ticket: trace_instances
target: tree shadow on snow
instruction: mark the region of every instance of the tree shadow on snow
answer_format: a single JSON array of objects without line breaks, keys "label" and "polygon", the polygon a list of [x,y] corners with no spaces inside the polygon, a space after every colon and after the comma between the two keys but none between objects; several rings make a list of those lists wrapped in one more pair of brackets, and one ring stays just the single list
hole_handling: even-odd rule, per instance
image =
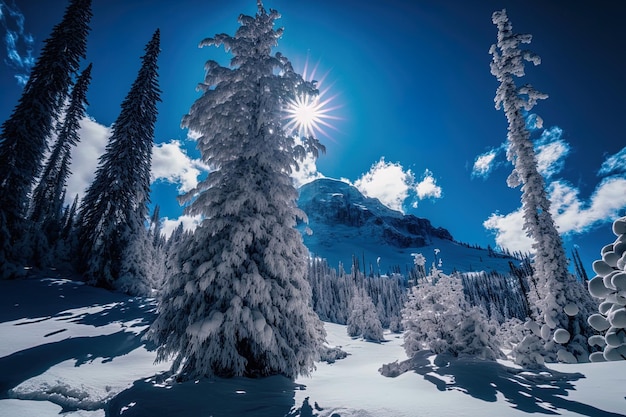
[{"label": "tree shadow on snow", "polygon": [[[121,305],[115,309],[110,308],[95,314],[85,314],[85,320],[81,323],[98,326],[107,324],[113,321],[128,321],[154,309],[154,301],[140,298],[132,298],[123,294],[86,285],[82,282],[63,279],[47,278],[45,279],[29,279],[0,281],[0,303],[3,307],[0,311],[0,322],[12,321],[22,319],[35,319],[39,321],[48,318],[68,316],[68,320],[74,317],[66,311],[81,308],[85,308],[100,305],[110,306]],[[119,314],[107,316],[107,312],[113,314],[116,309]]]},{"label": "tree shadow on snow", "polygon": [[[103,362],[108,362],[119,356],[125,355],[143,345],[149,350],[154,350],[152,344],[148,345],[140,339],[145,332],[142,328],[150,324],[156,313],[155,300],[138,297],[133,298],[123,294],[92,287],[79,282],[63,279],[26,279],[11,281],[0,281],[0,305],[5,306],[0,311],[0,322],[19,321],[13,325],[28,333],[30,326],[45,321],[51,322],[48,326],[53,331],[42,336],[40,344],[0,358],[0,399],[7,398],[9,390],[29,379],[45,372],[53,366],[67,360],[76,360],[75,366],[79,366],[101,358]],[[112,334],[89,337],[69,337],[59,341],[48,343],[47,337],[66,332],[68,327],[65,323],[70,323],[96,327],[104,326],[118,321],[122,328],[135,329],[131,331],[121,331]]]},{"label": "tree shadow on snow", "polygon": [[86,312],[74,317],[68,317],[67,320],[77,324],[90,325],[96,327],[104,326],[116,322],[127,323],[131,322],[130,327],[140,327],[150,325],[156,317],[156,300],[139,297],[130,298],[126,296],[123,300],[104,305],[102,310],[95,312]]},{"label": "tree shadow on snow", "polygon": [[116,357],[125,355],[145,344],[141,340],[141,334],[120,331],[112,334],[90,337],[77,337],[69,338],[56,342],[43,344],[0,358],[0,399],[8,399],[8,391],[29,379],[43,373],[53,366],[64,361],[74,359],[76,360],[75,366],[79,366],[100,358],[105,362],[111,361]]},{"label": "tree shadow on snow", "polygon": [[168,378],[168,372],[147,379],[136,381],[133,386],[121,392],[107,403],[105,411],[107,417],[202,416],[222,417],[243,416],[268,417],[285,416],[292,412],[295,401],[295,391],[305,388],[282,376],[276,376],[254,379],[247,378],[211,379],[203,379],[179,383],[171,382]]},{"label": "tree shadow on snow", "polygon": [[497,402],[497,394],[501,393],[512,407],[524,412],[554,415],[560,415],[559,410],[565,410],[583,415],[597,417],[611,417],[624,415],[605,411],[590,405],[567,399],[569,392],[576,389],[573,383],[586,376],[579,373],[564,373],[546,368],[538,370],[528,370],[509,367],[497,362],[468,358],[456,358],[446,355],[437,355],[432,362],[432,352],[426,351],[418,354],[405,365],[435,385],[439,391],[458,390],[478,399],[489,402]]}]

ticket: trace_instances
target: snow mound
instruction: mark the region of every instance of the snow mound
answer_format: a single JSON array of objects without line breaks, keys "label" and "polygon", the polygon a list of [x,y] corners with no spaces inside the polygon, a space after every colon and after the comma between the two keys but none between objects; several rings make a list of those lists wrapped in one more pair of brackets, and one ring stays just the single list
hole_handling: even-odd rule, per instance
[{"label": "snow mound", "polygon": [[102,409],[106,401],[111,397],[111,393],[103,397],[98,390],[81,384],[78,386],[71,386],[63,381],[57,380],[58,381],[44,382],[37,384],[25,383],[9,391],[10,396],[17,399],[28,400],[49,401],[62,407],[62,411],[68,411],[80,409],[90,411]]}]

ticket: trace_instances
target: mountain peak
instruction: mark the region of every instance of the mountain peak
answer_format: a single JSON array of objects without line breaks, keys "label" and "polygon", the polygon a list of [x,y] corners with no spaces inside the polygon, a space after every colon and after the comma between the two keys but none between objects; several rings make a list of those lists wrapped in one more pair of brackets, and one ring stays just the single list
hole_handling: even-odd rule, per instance
[{"label": "mountain peak", "polygon": [[316,180],[301,187],[298,205],[307,214],[312,235],[304,235],[304,242],[311,252],[332,262],[350,263],[353,255],[368,257],[369,261],[378,260],[384,252],[387,267],[412,263],[409,249],[418,249],[434,244],[436,240],[453,242],[453,237],[445,228],[434,228],[429,220],[410,215],[405,215],[382,204],[378,199],[364,196],[356,187],[342,181],[325,178]]}]

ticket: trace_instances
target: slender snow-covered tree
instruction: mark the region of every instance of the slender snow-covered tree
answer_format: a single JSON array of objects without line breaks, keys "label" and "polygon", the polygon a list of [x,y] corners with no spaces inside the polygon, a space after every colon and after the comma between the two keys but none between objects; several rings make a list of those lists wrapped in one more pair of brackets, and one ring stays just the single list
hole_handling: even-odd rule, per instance
[{"label": "slender snow-covered tree", "polygon": [[29,213],[31,240],[42,243],[33,248],[34,263],[39,266],[44,266],[48,262],[43,259],[56,242],[64,226],[64,204],[66,184],[70,173],[71,150],[80,140],[78,133],[81,119],[85,116],[86,94],[91,78],[91,63],[82,73],[78,79],[71,93],[70,100],[63,119],[57,132],[57,138],[46,163],[41,177],[33,192]]},{"label": "slender snow-covered tree", "polygon": [[86,44],[91,14],[91,0],[71,0],[60,23],[54,27],[52,33],[44,42],[42,51],[33,68],[16,107],[0,129],[0,166],[2,170],[0,181],[0,278],[8,278],[19,272],[17,268],[20,263],[24,262],[23,255],[15,246],[18,240],[23,237],[25,218],[27,214],[30,192],[41,170],[42,160],[47,148],[47,142],[65,101],[74,76],[78,70],[80,59],[86,55]]},{"label": "slender snow-covered tree", "polygon": [[304,138],[305,146],[295,144],[295,136],[285,130],[283,118],[285,107],[300,92],[316,93],[314,85],[295,73],[288,59],[279,53],[271,54],[284,30],[274,28],[274,21],[281,16],[274,9],[267,12],[259,0],[256,16],[239,15],[239,27],[234,36],[220,34],[202,41],[200,46],[222,46],[233,55],[230,66],[224,68],[214,61],[207,62],[205,81],[198,86],[203,93],[183,118],[182,125],[199,134],[197,142],[203,161],[215,169],[186,198],[190,203],[185,212],[203,217],[201,225],[178,245],[172,271],[160,297],[159,314],[148,335],[159,345],[157,360],[175,357],[172,368],[182,380],[205,376],[264,376],[278,374],[293,378],[311,372],[325,336],[322,325],[311,305],[311,291],[306,279],[308,252],[296,227],[296,219],[306,217],[296,206],[297,194],[289,174],[310,151],[316,152],[320,145],[313,137]]},{"label": "slender snow-covered tree", "polygon": [[541,298],[537,300],[540,316],[535,318],[538,326],[544,327],[541,333],[545,359],[552,360],[557,358],[568,362],[574,359],[585,360],[587,356],[586,336],[590,329],[581,314],[570,315],[566,312],[580,311],[582,301],[576,297],[581,294],[575,280],[568,271],[568,263],[562,241],[551,214],[544,179],[538,170],[536,156],[526,123],[525,113],[531,110],[539,99],[546,99],[547,95],[538,91],[530,85],[516,86],[515,78],[525,76],[524,61],[528,61],[538,66],[540,59],[534,52],[520,49],[520,45],[530,43],[533,36],[526,34],[514,34],[505,10],[493,12],[492,19],[498,29],[497,42],[489,49],[492,55],[491,72],[500,83],[494,100],[497,109],[503,109],[508,121],[508,146],[507,157],[515,166],[506,183],[513,188],[521,185],[524,223],[524,230],[534,240],[533,247],[535,251],[533,267],[537,282],[537,288]]},{"label": "slender snow-covered tree", "polygon": [[146,225],[150,190],[150,175],[154,128],[157,117],[157,103],[160,99],[157,61],[160,50],[160,33],[158,28],[146,46],[140,70],[121,106],[121,112],[114,124],[105,152],[100,158],[94,181],[87,190],[80,207],[77,225],[82,264],[78,266],[88,283],[95,285],[118,290],[131,294],[148,294],[145,249],[150,244]]}]

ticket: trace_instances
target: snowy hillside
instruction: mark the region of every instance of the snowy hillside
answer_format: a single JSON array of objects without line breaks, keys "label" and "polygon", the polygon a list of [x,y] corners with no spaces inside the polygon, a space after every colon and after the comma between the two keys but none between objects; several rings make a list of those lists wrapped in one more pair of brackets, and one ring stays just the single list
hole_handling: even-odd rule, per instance
[{"label": "snowy hillside", "polygon": [[491,257],[487,250],[472,248],[454,241],[451,233],[447,229],[434,227],[429,220],[409,215],[387,208],[378,199],[365,197],[354,187],[342,181],[325,178],[316,180],[301,187],[298,204],[307,214],[312,235],[304,234],[304,242],[310,252],[329,261],[329,265],[337,267],[340,261],[346,270],[350,270],[354,254],[362,265],[365,261],[365,272],[387,274],[396,266],[404,273],[413,263],[412,253],[421,253],[427,258],[427,267],[435,260],[434,249],[440,249],[443,271],[448,273],[455,269],[463,272],[478,271],[496,271],[505,273],[509,271],[509,261],[518,262],[511,257]]},{"label": "snowy hillside", "polygon": [[141,298],[132,298],[59,278],[0,281],[0,335],[0,417],[51,417],[61,414],[66,417],[253,416],[282,417],[327,416],[343,417],[476,416],[491,417],[535,415],[590,416],[604,417],[626,415],[626,361],[575,365],[553,365],[541,372],[525,371],[505,361],[489,362],[469,358],[453,360],[428,354],[418,355],[412,364],[412,370],[395,378],[383,377],[378,370],[383,364],[405,360],[401,335],[386,333],[384,343],[370,343],[346,336],[346,326],[325,323],[329,344],[340,346],[349,356],[332,364],[320,363],[310,378],[300,378],[293,383],[284,377],[216,379],[174,383],[167,378],[168,363],[154,364],[155,353],[140,337],[154,317],[154,301]]}]

